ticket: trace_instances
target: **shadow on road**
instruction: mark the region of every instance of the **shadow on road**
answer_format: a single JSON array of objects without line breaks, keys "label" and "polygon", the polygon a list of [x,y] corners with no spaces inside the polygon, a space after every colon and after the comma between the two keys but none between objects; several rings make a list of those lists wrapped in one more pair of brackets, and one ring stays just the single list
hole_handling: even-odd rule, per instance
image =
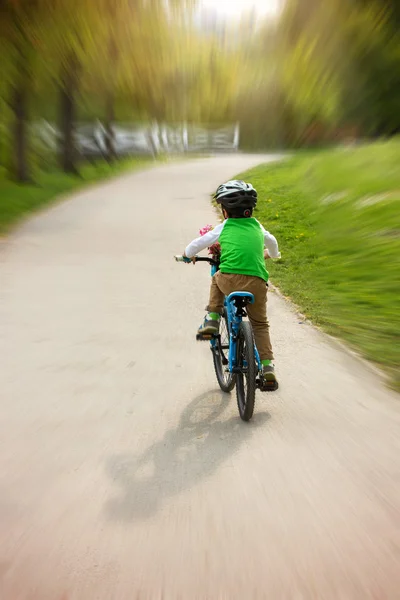
[{"label": "shadow on road", "polygon": [[113,481],[120,485],[122,491],[121,496],[109,501],[106,507],[107,516],[112,520],[124,521],[149,517],[155,513],[166,499],[192,487],[201,479],[210,476],[220,464],[233,456],[244,442],[251,437],[255,428],[262,427],[271,416],[266,412],[256,413],[250,423],[243,423],[238,416],[224,419],[224,413],[228,405],[236,400],[220,391],[209,391],[195,398],[183,411],[178,426],[166,432],[163,438],[151,446],[141,456],[122,455],[114,457],[108,462],[107,469]]}]

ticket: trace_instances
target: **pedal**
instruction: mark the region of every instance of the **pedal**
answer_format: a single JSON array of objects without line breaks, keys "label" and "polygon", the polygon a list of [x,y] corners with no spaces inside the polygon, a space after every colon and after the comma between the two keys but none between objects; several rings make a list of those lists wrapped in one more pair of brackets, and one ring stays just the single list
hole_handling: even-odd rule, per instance
[{"label": "pedal", "polygon": [[212,340],[215,336],[212,334],[197,334],[196,337],[196,341],[208,341]]},{"label": "pedal", "polygon": [[278,381],[264,381],[258,380],[258,386],[261,392],[273,392],[277,390],[278,390],[279,386]]}]

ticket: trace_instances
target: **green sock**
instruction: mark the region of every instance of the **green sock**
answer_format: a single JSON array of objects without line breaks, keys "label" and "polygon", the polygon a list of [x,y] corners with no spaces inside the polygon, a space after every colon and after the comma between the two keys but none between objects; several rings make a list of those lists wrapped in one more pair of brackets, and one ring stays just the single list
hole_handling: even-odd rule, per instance
[{"label": "green sock", "polygon": [[208,314],[209,320],[213,320],[218,321],[220,318],[220,314],[211,312],[209,313]]},{"label": "green sock", "polygon": [[269,359],[265,359],[261,361],[261,364],[264,366],[270,366],[272,364],[272,360]]}]

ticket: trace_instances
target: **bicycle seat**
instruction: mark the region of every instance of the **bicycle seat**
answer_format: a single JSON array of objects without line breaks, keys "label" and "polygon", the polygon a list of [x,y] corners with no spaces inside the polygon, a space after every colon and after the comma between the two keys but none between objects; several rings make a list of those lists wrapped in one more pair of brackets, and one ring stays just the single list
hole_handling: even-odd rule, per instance
[{"label": "bicycle seat", "polygon": [[233,302],[233,304],[237,307],[244,307],[248,304],[250,304],[254,303],[254,295],[248,292],[240,291],[235,291],[230,294],[227,298],[228,303],[229,302]]}]

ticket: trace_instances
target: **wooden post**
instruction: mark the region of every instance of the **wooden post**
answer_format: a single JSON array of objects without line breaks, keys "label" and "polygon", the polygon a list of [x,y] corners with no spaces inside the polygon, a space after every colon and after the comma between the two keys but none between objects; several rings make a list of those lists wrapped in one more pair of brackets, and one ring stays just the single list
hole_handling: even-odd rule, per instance
[{"label": "wooden post", "polygon": [[184,152],[187,152],[189,148],[188,139],[188,134],[187,123],[184,123],[183,128],[182,134],[183,140],[183,146]]},{"label": "wooden post", "polygon": [[167,129],[165,125],[163,125],[161,132],[161,138],[164,146],[164,150],[167,152],[169,152],[169,144],[168,140]]},{"label": "wooden post", "polygon": [[239,122],[237,122],[235,128],[234,135],[233,146],[236,151],[239,149],[240,130],[240,126]]}]

